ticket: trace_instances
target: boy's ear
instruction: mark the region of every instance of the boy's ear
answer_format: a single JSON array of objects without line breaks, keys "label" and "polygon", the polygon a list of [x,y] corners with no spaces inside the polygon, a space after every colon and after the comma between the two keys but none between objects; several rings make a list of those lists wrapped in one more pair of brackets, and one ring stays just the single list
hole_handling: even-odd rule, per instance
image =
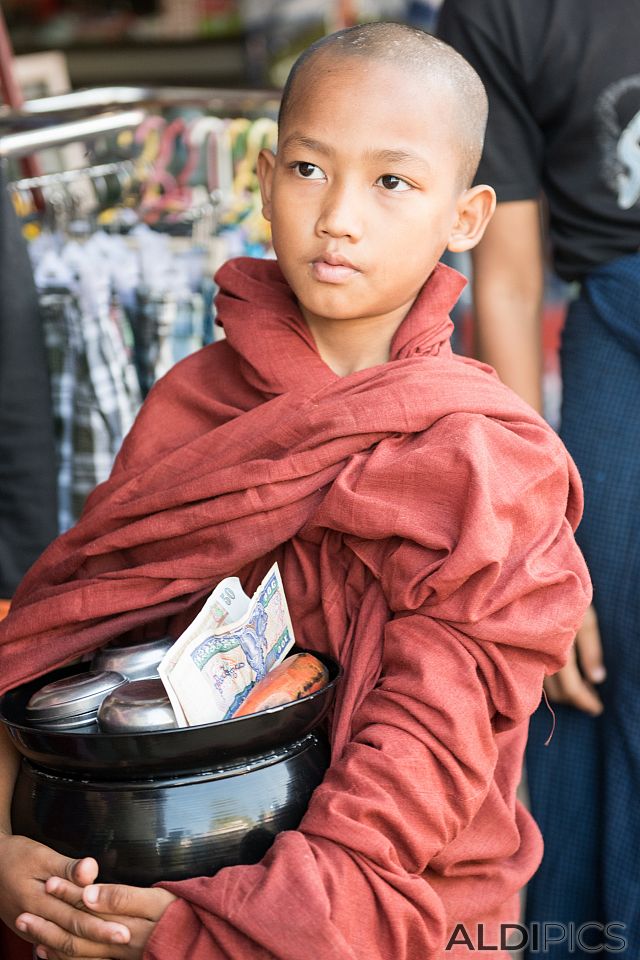
[{"label": "boy's ear", "polygon": [[464,191],[459,198],[457,208],[457,216],[449,236],[448,249],[453,252],[463,252],[471,249],[480,241],[495,210],[496,202],[496,197],[494,189],[487,185],[478,185]]},{"label": "boy's ear", "polygon": [[262,149],[259,154],[257,164],[257,174],[261,192],[262,202],[262,214],[267,221],[271,221],[271,203],[272,185],[276,159],[274,153],[270,150],[266,149]]}]

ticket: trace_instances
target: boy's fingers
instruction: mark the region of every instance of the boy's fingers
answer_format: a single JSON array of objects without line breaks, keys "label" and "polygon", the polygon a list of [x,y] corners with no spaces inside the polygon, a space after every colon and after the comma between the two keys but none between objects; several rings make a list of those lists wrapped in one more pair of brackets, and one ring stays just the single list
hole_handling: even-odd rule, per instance
[{"label": "boy's fingers", "polygon": [[104,920],[87,912],[73,909],[68,911],[64,917],[55,922],[33,914],[23,913],[16,919],[16,928],[34,942],[41,944],[45,947],[73,956],[87,955],[93,957],[112,957],[117,945],[125,945],[132,939],[128,927],[121,923]]},{"label": "boy's fingers", "polygon": [[83,891],[83,902],[88,909],[105,914],[143,918],[154,922],[160,919],[167,907],[176,898],[172,894],[160,888],[141,888],[117,884],[88,885]]},{"label": "boy's fingers", "polygon": [[602,683],[606,678],[606,671],[604,666],[602,646],[597,618],[594,608],[590,606],[585,614],[582,624],[576,636],[576,647],[578,659],[582,670],[592,683]]},{"label": "boy's fingers", "polygon": [[[44,881],[51,875],[65,876],[72,880],[78,865],[88,861],[95,865],[97,877],[97,862],[91,858],[83,858],[83,860],[74,860],[43,846],[35,844],[31,846],[36,850],[38,858],[37,868],[37,875]],[[79,867],[79,876],[83,878],[89,874],[87,866]]]},{"label": "boy's fingers", "polygon": [[[42,885],[42,895],[34,897],[31,906],[31,910],[20,913],[15,920],[15,924],[22,934],[33,941],[35,937],[28,931],[27,925],[32,917],[43,918],[62,929],[74,932],[79,919],[85,918],[86,922],[91,921],[101,922],[104,918],[99,918],[85,909],[83,905],[79,908],[47,892],[46,885]],[[114,918],[115,922],[122,926],[118,918]]]},{"label": "boy's fingers", "polygon": [[45,890],[59,900],[77,909],[84,911],[86,915],[94,917],[98,916],[101,921],[111,921],[119,927],[130,928],[127,924],[132,922],[135,918],[127,917],[127,923],[121,923],[122,914],[118,915],[102,913],[98,913],[96,908],[92,911],[88,910],[83,899],[84,888],[77,886],[62,878],[54,877],[48,880],[45,885]]},{"label": "boy's fingers", "polygon": [[79,886],[83,887],[88,885],[94,883],[98,875],[99,869],[97,861],[91,857],[86,857],[71,861],[64,875],[66,879]]},{"label": "boy's fingers", "polygon": [[[50,948],[46,948],[42,945],[38,945],[36,949],[36,956],[42,960],[95,960],[95,958],[77,955],[72,957],[59,951],[55,951]],[[116,958],[108,958],[108,960],[116,960]]]},{"label": "boy's fingers", "polygon": [[62,877],[82,887],[94,882],[99,872],[97,861],[91,857],[86,857],[74,860],[51,851],[52,855],[46,865],[49,870],[49,876],[54,875]]},{"label": "boy's fingers", "polygon": [[78,909],[84,910],[86,909],[82,898],[83,888],[63,878],[54,876],[48,879],[45,883],[45,891],[60,900]]},{"label": "boy's fingers", "polygon": [[40,952],[36,951],[35,956],[41,960],[95,960],[95,958],[83,957],[78,957],[70,958],[69,956],[53,950],[40,947]]}]

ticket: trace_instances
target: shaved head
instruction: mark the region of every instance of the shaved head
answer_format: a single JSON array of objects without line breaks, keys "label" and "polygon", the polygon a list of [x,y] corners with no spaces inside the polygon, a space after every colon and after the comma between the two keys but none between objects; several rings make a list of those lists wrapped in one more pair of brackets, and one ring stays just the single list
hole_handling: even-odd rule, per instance
[{"label": "shaved head", "polygon": [[485,89],[477,73],[464,58],[448,45],[422,30],[402,24],[387,22],[374,22],[339,31],[318,41],[305,50],[293,65],[283,91],[278,121],[281,133],[290,113],[299,106],[303,107],[305,90],[308,83],[321,81],[323,68],[341,58],[357,58],[397,65],[415,86],[415,96],[447,96],[451,104],[451,122],[459,149],[460,179],[463,186],[469,186],[473,180],[481,157],[487,120],[488,104]]}]

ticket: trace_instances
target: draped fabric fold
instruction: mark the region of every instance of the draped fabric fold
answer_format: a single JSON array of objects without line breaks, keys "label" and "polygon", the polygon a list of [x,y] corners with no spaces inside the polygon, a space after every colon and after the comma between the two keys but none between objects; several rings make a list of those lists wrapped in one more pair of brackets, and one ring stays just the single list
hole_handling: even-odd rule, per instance
[{"label": "draped fabric fold", "polygon": [[166,885],[181,897],[160,921],[145,953],[151,960],[235,958],[413,960],[440,956],[456,922],[514,920],[514,897],[540,861],[541,843],[536,827],[515,799],[529,716],[539,702],[543,675],[561,666],[590,595],[588,575],[572,535],[582,509],[580,478],[560,442],[540,418],[481,365],[451,355],[449,312],[463,285],[458,274],[439,264],[394,337],[389,363],[340,378],[323,362],[276,263],[238,260],[219,271],[219,316],[228,338],[184,360],[153,388],[117,460],[111,478],[91,495],[80,522],[46,551],[24,580],[0,632],[3,689],[14,686],[138,626],[182,628],[220,578],[237,573],[251,591],[275,558],[281,566],[297,639],[302,646],[332,654],[346,667],[331,721],[332,764],[299,829],[281,834],[261,864],[225,869],[215,876]]}]

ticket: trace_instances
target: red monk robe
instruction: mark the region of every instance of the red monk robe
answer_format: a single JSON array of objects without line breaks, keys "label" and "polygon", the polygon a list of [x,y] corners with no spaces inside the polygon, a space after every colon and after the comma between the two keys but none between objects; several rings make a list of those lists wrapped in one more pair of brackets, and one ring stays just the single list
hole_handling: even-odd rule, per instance
[{"label": "red monk robe", "polygon": [[50,547],[22,582],[9,618],[0,627],[2,685],[5,689],[37,676],[138,625],[173,619],[174,632],[190,619],[219,579],[238,573],[250,593],[275,559],[280,563],[298,643],[337,657],[346,669],[331,721],[332,764],[298,830],[281,833],[261,864],[224,869],[214,877],[164,884],[178,896],[156,927],[144,956],[151,960],[310,960],[427,960],[441,956],[455,925],[486,922],[485,942],[498,922],[517,920],[517,895],[540,861],[542,842],[532,819],[515,799],[529,717],[540,701],[543,675],[561,667],[590,597],[588,574],[572,535],[582,509],[579,475],[559,440],[537,415],[480,365],[451,355],[449,312],[464,283],[458,274],[439,264],[395,336],[389,363],[340,378],[323,362],[276,263],[246,260],[231,261],[219,273],[219,315],[228,337],[184,360],[154,387],[118,457],[112,476],[91,495],[80,523]]}]

